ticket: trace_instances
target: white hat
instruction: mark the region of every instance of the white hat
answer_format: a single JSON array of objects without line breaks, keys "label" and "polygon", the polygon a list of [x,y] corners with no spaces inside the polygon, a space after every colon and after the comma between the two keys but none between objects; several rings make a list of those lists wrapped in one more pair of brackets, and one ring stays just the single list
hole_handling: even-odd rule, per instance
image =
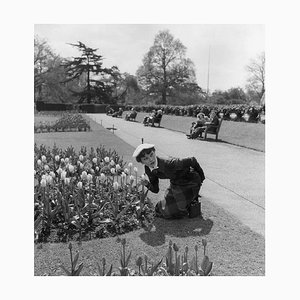
[{"label": "white hat", "polygon": [[134,156],[134,158],[138,156],[141,152],[142,151],[146,149],[150,149],[154,147],[156,145],[151,144],[143,143],[145,144],[140,144],[135,150],[132,156],[133,158]]}]

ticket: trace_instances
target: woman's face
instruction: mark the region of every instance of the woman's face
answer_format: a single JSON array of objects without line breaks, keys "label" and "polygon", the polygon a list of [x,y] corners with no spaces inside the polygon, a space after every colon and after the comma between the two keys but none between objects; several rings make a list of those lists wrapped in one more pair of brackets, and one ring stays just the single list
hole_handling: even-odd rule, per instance
[{"label": "woman's face", "polygon": [[141,163],[149,167],[153,168],[155,165],[156,159],[156,155],[154,151],[151,151],[149,154],[145,154],[141,159]]}]

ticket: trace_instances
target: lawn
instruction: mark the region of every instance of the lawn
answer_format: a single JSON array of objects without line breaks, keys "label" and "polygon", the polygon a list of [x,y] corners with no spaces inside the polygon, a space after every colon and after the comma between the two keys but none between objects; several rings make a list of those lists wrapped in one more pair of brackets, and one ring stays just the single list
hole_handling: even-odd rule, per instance
[{"label": "lawn", "polygon": [[[153,261],[157,261],[166,254],[168,246],[170,240],[177,243],[181,252],[186,245],[192,250],[196,244],[201,248],[201,239],[205,237],[208,243],[207,253],[213,264],[212,275],[219,276],[226,275],[230,276],[245,275],[265,275],[265,242],[263,237],[255,233],[221,208],[203,199],[202,203],[204,220],[196,219],[168,220],[156,219],[150,232],[142,229],[122,235],[127,241],[127,250],[132,251],[132,255],[129,267],[134,268],[137,255],[146,255]],[[81,146],[92,147],[103,145],[108,149],[115,149],[128,162],[132,161],[138,168],[141,174],[141,166],[133,161],[131,156],[134,149],[111,132],[94,122],[90,121],[92,132],[38,133],[34,135],[35,143],[51,146],[55,143],[58,146],[64,148],[71,145],[78,150]],[[80,245],[74,242],[73,248],[80,251],[79,261],[85,264],[81,275],[92,275],[97,273],[97,267],[96,262],[100,262],[104,256],[108,265],[113,264],[115,272],[119,266],[121,244],[116,237],[86,241]],[[70,257],[67,243],[46,243],[35,246],[34,275],[65,275],[59,265],[63,264],[69,267]],[[161,180],[161,190],[159,194],[147,194],[154,204],[163,197],[163,192],[169,183],[165,180]],[[164,116],[162,126],[167,127],[168,121],[173,116]],[[140,119],[143,114],[138,114]]]},{"label": "lawn", "polygon": [[[219,141],[254,149],[260,151],[265,151],[265,125],[260,123],[235,122],[231,121],[223,121],[220,129],[219,136]],[[193,117],[182,116],[168,115],[164,115],[161,122],[161,126],[165,128],[185,133],[188,133],[192,122],[197,119]],[[136,119],[138,122],[142,122],[144,117],[148,114],[139,112]],[[209,137],[215,137],[210,135],[209,135]]]}]

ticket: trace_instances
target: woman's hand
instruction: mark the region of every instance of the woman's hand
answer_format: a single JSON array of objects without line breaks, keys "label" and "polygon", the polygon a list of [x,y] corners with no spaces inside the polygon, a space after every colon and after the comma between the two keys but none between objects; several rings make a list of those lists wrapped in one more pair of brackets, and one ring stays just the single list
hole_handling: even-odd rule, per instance
[{"label": "woman's hand", "polygon": [[146,186],[150,183],[149,182],[146,178],[145,180],[145,177],[141,177],[141,182],[140,180],[141,184],[142,184]]}]

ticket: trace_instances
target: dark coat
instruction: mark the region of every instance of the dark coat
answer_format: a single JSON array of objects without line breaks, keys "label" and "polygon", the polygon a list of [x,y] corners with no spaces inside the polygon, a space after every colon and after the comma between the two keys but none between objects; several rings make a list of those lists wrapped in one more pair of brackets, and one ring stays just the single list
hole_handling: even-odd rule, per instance
[{"label": "dark coat", "polygon": [[158,161],[158,168],[151,171],[149,167],[145,166],[145,172],[149,179],[149,183],[146,185],[148,189],[154,193],[159,193],[159,179],[170,179],[170,187],[166,190],[164,199],[157,203],[156,210],[161,216],[167,218],[178,217],[186,214],[188,206],[190,205],[193,200],[197,198],[201,185],[205,178],[204,172],[195,158],[191,157],[182,159],[170,158],[172,159],[165,159],[157,157]]}]

